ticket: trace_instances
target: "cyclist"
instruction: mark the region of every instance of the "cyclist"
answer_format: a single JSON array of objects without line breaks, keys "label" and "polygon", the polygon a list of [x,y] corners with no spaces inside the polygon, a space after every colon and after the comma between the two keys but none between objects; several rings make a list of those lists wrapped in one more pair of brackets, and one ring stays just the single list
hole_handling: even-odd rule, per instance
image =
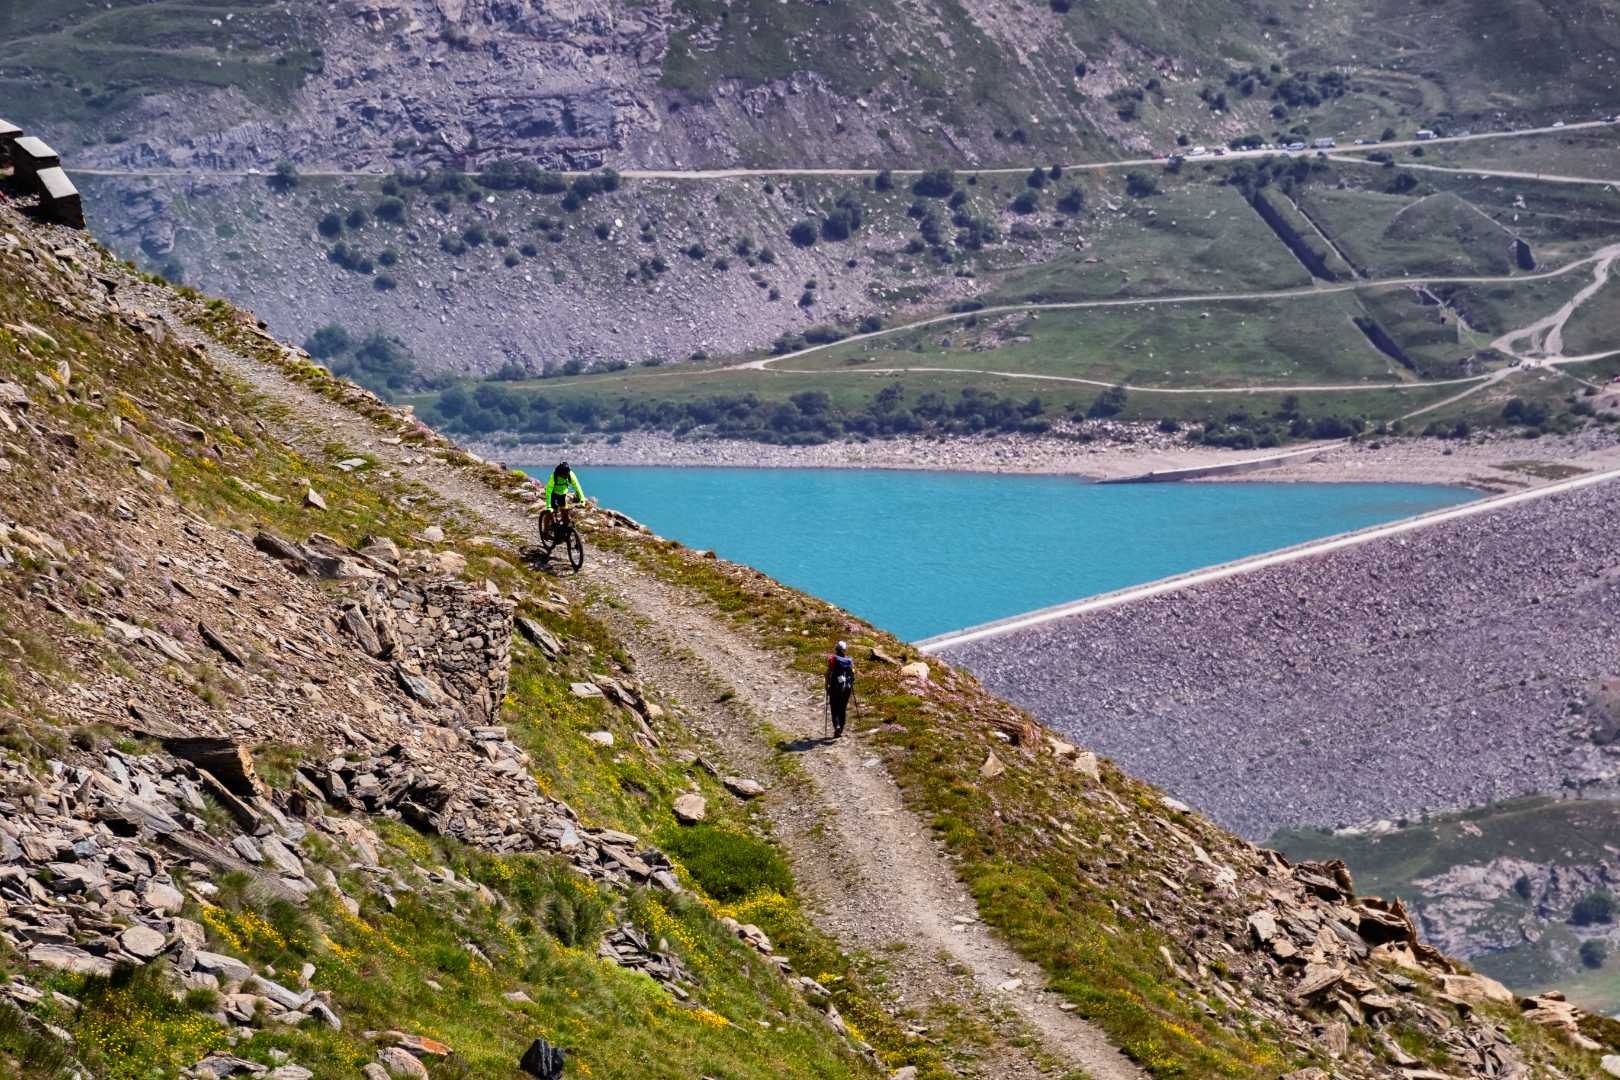
[{"label": "cyclist", "polygon": [[550,537],[554,521],[559,520],[566,525],[569,520],[567,501],[570,490],[578,501],[584,500],[582,488],[577,477],[572,471],[570,465],[565,461],[557,465],[547,482],[544,492],[544,505],[540,519],[541,536]]}]

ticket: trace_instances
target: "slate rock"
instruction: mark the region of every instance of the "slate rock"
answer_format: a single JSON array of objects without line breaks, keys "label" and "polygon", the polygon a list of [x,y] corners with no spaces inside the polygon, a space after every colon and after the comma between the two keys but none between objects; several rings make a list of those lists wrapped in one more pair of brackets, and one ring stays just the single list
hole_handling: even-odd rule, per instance
[{"label": "slate rock", "polygon": [[566,1063],[564,1051],[541,1038],[536,1038],[523,1055],[519,1064],[521,1070],[540,1080],[559,1080],[563,1075]]},{"label": "slate rock", "polygon": [[389,1076],[411,1080],[429,1080],[430,1074],[420,1060],[404,1048],[389,1046],[378,1051],[378,1060]]},{"label": "slate rock", "polygon": [[149,927],[141,925],[134,925],[123,931],[119,936],[119,943],[129,954],[142,960],[149,960],[161,954],[164,950],[167,940],[165,935]]},{"label": "slate rock", "polygon": [[706,816],[706,800],[700,795],[689,793],[677,797],[673,803],[672,808],[677,820],[684,824],[695,824],[704,820]]}]

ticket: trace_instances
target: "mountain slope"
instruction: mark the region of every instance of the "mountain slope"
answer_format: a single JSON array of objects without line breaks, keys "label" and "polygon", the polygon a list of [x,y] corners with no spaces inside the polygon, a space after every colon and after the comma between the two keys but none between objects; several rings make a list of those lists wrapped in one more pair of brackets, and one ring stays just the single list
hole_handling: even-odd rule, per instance
[{"label": "mountain slope", "polygon": [[[1418,941],[1401,910],[1355,894],[1340,866],[1289,863],[1251,846],[1047,732],[952,668],[900,666],[904,645],[758,574],[653,537],[608,510],[587,515],[588,572],[575,579],[533,565],[522,546],[531,482],[474,460],[365,392],[337,381],[224,304],[144,282],[72,233],[42,228],[0,205],[0,429],[5,605],[4,699],[16,799],[33,790],[4,849],[15,1001],[73,1036],[95,1075],[169,1074],[217,1049],[269,1067],[283,1054],[323,1076],[355,1076],[363,1063],[427,1058],[429,1075],[506,1076],[535,1036],[569,1049],[569,1075],[871,1075],[871,1057],[927,1075],[1018,1075],[1055,1064],[1095,1068],[1055,1017],[1073,1011],[1155,1076],[1418,1075],[1599,1075],[1596,1053],[1535,1020],[1576,1024],[1551,1001],[1528,1014]],[[957,905],[972,940],[1022,955],[1036,983],[985,985],[989,972],[916,952],[891,964],[818,907],[839,895],[807,838],[826,836],[863,903]],[[810,742],[819,656],[835,635],[854,640],[865,670],[856,737],[834,748]],[[906,896],[851,836],[901,828],[908,813],[933,833],[909,848],[955,874],[917,879],[934,897]],[[893,812],[793,831],[800,808],[843,805],[837,778],[852,767]],[[49,1045],[50,1031],[19,1021],[0,1042],[19,1061]],[[700,793],[719,827],[678,825],[670,803]],[[744,784],[722,780],[733,766],[759,767],[763,797]],[[154,1037],[132,1044],[108,1016],[147,1023]],[[902,947],[917,940],[901,918],[879,932]],[[995,996],[1059,1003],[1003,1011]],[[192,990],[177,1007],[162,989],[174,977]],[[909,963],[930,974],[926,986],[900,980]],[[194,736],[224,742],[199,759]],[[43,983],[90,1007],[36,992]]]}]

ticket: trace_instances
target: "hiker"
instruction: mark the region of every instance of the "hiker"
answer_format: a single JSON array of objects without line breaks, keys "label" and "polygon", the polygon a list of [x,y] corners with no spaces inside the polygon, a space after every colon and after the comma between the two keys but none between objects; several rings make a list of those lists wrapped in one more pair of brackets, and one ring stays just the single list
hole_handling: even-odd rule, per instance
[{"label": "hiker", "polygon": [[550,535],[553,522],[558,515],[567,522],[567,500],[570,490],[579,501],[584,501],[582,488],[577,477],[572,471],[568,462],[564,461],[557,465],[547,482],[544,491],[544,505],[540,518],[540,531],[543,538]]},{"label": "hiker", "polygon": [[847,645],[843,640],[836,643],[834,654],[828,657],[825,681],[825,687],[832,723],[834,738],[841,737],[846,723],[847,706],[853,693],[855,676],[852,659],[848,655]]}]

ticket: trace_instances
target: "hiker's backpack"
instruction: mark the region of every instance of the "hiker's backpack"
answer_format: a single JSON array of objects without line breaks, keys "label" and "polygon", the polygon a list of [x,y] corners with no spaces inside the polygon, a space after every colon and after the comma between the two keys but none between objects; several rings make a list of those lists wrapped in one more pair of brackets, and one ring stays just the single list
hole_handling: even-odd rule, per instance
[{"label": "hiker's backpack", "polygon": [[854,679],[853,661],[849,656],[835,656],[831,658],[832,666],[831,673],[831,684],[836,693],[843,694],[848,694],[852,691]]}]

